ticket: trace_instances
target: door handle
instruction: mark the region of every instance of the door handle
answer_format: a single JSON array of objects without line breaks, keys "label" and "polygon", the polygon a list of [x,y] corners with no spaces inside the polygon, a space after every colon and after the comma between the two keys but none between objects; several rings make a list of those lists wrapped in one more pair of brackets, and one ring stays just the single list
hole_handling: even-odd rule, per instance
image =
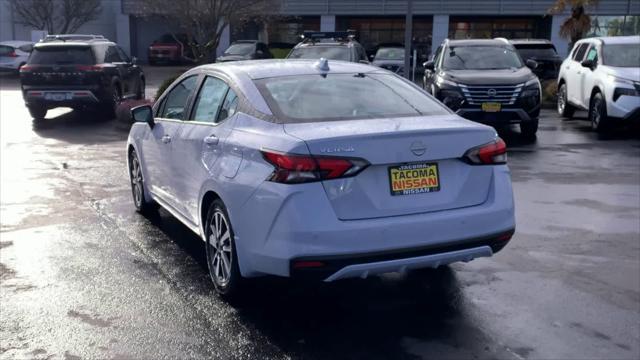
[{"label": "door handle", "polygon": [[211,135],[204,138],[205,145],[206,144],[210,146],[214,146],[218,144],[219,142],[219,138],[214,135]]},{"label": "door handle", "polygon": [[163,143],[167,144],[171,142],[171,136],[168,135],[164,135],[161,139]]}]

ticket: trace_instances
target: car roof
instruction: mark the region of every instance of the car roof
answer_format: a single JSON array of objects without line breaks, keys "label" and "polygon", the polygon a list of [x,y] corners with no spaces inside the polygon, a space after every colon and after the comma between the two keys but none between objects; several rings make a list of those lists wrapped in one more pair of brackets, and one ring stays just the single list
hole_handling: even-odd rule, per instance
[{"label": "car roof", "polygon": [[18,46],[33,44],[33,42],[27,41],[11,40],[9,41],[4,41],[0,42],[0,45],[4,45],[16,47],[20,47]]},{"label": "car roof", "polygon": [[467,46],[479,46],[486,45],[501,46],[510,45],[509,43],[501,39],[466,39],[462,40],[449,40],[448,42],[450,46],[458,47]]},{"label": "car roof", "polygon": [[104,40],[77,41],[65,41],[59,40],[61,41],[52,41],[36,43],[33,47],[37,49],[40,48],[56,47],[61,46],[70,46],[85,47],[90,46],[95,44],[99,44],[116,45],[113,42]]},{"label": "car roof", "polygon": [[203,65],[193,70],[207,70],[218,71],[230,75],[239,73],[244,75],[253,80],[257,79],[286,76],[299,75],[310,75],[330,73],[360,73],[383,72],[380,68],[360,63],[349,62],[336,60],[328,60],[329,71],[320,71],[316,65],[321,60],[315,59],[271,59],[267,60],[255,60],[230,62]]},{"label": "car roof", "polygon": [[552,42],[546,39],[510,39],[509,42],[514,45],[527,44],[552,44]]},{"label": "car roof", "polygon": [[582,39],[577,43],[581,43],[599,41],[604,44],[636,44],[640,45],[640,35],[635,36],[623,36],[601,37],[595,37]]}]

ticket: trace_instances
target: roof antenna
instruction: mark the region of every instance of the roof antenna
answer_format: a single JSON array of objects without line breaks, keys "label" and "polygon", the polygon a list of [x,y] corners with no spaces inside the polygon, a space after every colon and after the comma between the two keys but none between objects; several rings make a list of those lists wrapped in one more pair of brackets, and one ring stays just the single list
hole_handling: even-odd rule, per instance
[{"label": "roof antenna", "polygon": [[331,69],[329,67],[328,60],[325,58],[320,58],[318,62],[315,63],[315,67],[319,69],[320,71],[327,72]]}]

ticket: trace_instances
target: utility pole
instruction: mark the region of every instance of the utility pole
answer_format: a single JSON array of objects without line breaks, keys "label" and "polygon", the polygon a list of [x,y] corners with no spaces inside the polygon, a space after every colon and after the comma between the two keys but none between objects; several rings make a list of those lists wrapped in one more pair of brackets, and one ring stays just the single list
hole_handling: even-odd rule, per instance
[{"label": "utility pole", "polygon": [[405,49],[404,64],[404,75],[407,79],[411,80],[411,73],[412,73],[410,57],[412,52],[412,41],[413,19],[413,0],[407,0],[407,8],[405,22],[405,30],[404,45]]}]

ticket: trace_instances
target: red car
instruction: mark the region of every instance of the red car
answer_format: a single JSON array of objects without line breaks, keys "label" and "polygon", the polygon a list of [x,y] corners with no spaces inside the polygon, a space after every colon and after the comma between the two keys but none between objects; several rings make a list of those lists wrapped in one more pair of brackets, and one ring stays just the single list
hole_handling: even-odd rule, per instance
[{"label": "red car", "polygon": [[193,62],[194,58],[191,49],[188,44],[188,38],[186,34],[165,34],[151,44],[148,50],[148,60],[150,65],[155,65],[161,63],[179,64],[185,62]]}]

